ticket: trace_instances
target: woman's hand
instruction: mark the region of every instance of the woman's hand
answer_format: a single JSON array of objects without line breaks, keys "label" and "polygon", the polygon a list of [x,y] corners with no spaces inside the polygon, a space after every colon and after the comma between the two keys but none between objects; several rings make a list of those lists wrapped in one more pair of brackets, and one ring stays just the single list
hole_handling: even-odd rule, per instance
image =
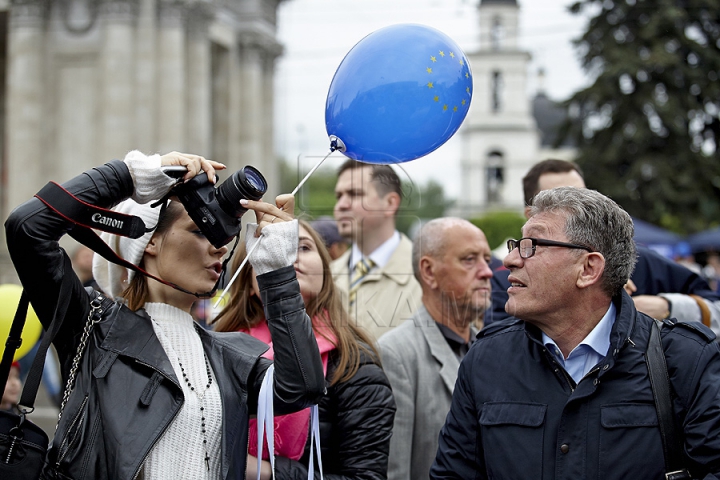
[{"label": "woman's hand", "polygon": [[258,226],[254,235],[259,237],[264,226],[275,223],[291,221],[294,219],[294,207],[295,201],[294,196],[287,194],[282,194],[276,197],[276,205],[260,201],[246,200],[240,200],[241,205],[245,208],[255,211]]},{"label": "woman's hand", "polygon": [[187,167],[187,172],[183,177],[183,181],[187,182],[202,171],[206,173],[210,182],[214,184],[216,180],[215,170],[222,170],[226,168],[224,164],[206,159],[202,156],[177,152],[172,152],[161,156],[161,165],[165,166],[178,165]]}]

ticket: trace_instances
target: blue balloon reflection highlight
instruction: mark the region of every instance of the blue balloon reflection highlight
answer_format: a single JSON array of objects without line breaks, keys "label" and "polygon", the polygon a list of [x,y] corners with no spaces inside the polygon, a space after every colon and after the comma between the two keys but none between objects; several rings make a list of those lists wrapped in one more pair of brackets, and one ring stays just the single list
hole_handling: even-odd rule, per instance
[{"label": "blue balloon reflection highlight", "polygon": [[412,24],[399,24],[377,30],[358,42],[347,54],[336,71],[328,93],[325,115],[327,134],[337,136],[345,145],[344,155],[363,162],[385,164],[406,162],[423,156],[439,148],[457,131],[467,114],[472,96],[472,75],[466,56],[454,41],[442,32],[427,26]]}]

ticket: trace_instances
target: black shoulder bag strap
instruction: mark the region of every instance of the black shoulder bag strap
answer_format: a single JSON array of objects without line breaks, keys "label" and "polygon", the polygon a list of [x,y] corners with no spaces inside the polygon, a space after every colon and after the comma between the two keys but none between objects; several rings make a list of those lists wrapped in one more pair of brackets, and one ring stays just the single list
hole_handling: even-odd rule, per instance
[{"label": "black shoulder bag strap", "polygon": [[[67,275],[63,275],[63,279],[58,297],[58,302],[54,311],[53,318],[40,343],[31,367],[25,380],[19,405],[23,408],[24,413],[30,413],[34,408],[34,404],[41,381],[44,368],[45,358],[50,345],[61,328],[69,303],[72,282]],[[21,335],[25,323],[29,302],[27,295],[23,290],[8,337],[0,368],[0,387],[4,391],[15,352],[22,342]],[[65,256],[64,271],[68,272],[72,267],[69,257]],[[112,300],[102,297],[103,307],[107,309],[112,304]],[[97,299],[99,292],[93,292]]]},{"label": "black shoulder bag strap", "polygon": [[671,392],[665,356],[660,337],[660,331],[656,321],[653,321],[646,353],[646,360],[655,404],[658,418],[665,459],[665,480],[690,480],[691,477],[687,469],[683,467],[683,443],[678,435],[671,399]]},{"label": "black shoulder bag strap", "polygon": [[[34,358],[23,387],[22,396],[19,405],[27,408],[24,413],[30,413],[34,408],[34,404],[42,377],[46,353],[52,341],[61,327],[69,303],[71,282],[68,277],[63,276],[57,303],[52,321],[45,332]],[[3,391],[7,380],[15,352],[22,342],[21,335],[26,319],[29,302],[26,292],[23,290],[15,316],[6,342],[6,346],[0,366],[0,379]],[[69,258],[65,256],[65,269],[72,268]]]},{"label": "black shoulder bag strap", "polygon": [[23,289],[19,302],[5,345],[2,360],[0,363],[0,387],[4,393],[5,388],[16,350],[20,347],[22,342],[21,335],[26,319],[26,317],[29,301]]}]

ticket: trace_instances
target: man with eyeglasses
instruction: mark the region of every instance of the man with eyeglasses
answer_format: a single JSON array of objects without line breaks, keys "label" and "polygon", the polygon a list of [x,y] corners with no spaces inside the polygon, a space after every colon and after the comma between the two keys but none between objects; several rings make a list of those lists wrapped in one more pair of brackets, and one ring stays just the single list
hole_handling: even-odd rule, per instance
[{"label": "man with eyeglasses", "polygon": [[[507,242],[511,250],[503,262],[510,272],[509,306],[518,318],[485,327],[461,363],[449,413],[439,436],[438,452],[430,474],[431,479],[505,478],[514,480],[587,479],[666,479],[666,461],[645,355],[655,320],[638,311],[624,287],[634,268],[636,257],[632,218],[614,202],[594,190],[564,187],[543,191],[536,196],[520,239]],[[720,349],[711,330],[699,323],[663,321],[661,336],[672,394],[672,416],[684,448],[677,449],[686,476],[667,477],[720,479]]]},{"label": "man with eyeglasses", "polygon": [[[716,335],[720,335],[720,298],[700,275],[644,246],[638,245],[638,261],[627,288],[639,310],[657,319],[673,318],[680,321],[701,322],[712,328]],[[549,159],[537,163],[529,170],[523,179],[523,188],[526,205],[525,214],[527,216],[534,197],[538,192],[551,188],[562,186],[585,188],[585,184],[581,169],[575,163],[557,159]],[[494,272],[492,283],[492,308],[485,316],[485,325],[510,318],[515,312],[506,310],[509,271],[501,266],[493,268]]]}]

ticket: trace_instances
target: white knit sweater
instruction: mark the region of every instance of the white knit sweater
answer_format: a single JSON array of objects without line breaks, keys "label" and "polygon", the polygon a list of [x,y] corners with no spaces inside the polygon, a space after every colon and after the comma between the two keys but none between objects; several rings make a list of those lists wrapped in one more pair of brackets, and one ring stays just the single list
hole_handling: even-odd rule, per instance
[{"label": "white knit sweater", "polygon": [[[222,406],[220,392],[214,376],[210,390],[204,391],[208,382],[203,350],[200,338],[195,330],[194,321],[188,313],[166,304],[158,303],[146,303],[144,308],[153,320],[153,328],[172,365],[184,394],[185,401],[178,414],[148,455],[139,478],[145,480],[220,479],[221,463]],[[203,400],[206,436],[202,434],[200,401],[198,394],[202,395],[205,391]],[[182,364],[195,392],[191,391],[183,378],[178,359]],[[208,470],[205,460],[206,448],[202,442],[207,437],[207,450],[210,458]]]}]

